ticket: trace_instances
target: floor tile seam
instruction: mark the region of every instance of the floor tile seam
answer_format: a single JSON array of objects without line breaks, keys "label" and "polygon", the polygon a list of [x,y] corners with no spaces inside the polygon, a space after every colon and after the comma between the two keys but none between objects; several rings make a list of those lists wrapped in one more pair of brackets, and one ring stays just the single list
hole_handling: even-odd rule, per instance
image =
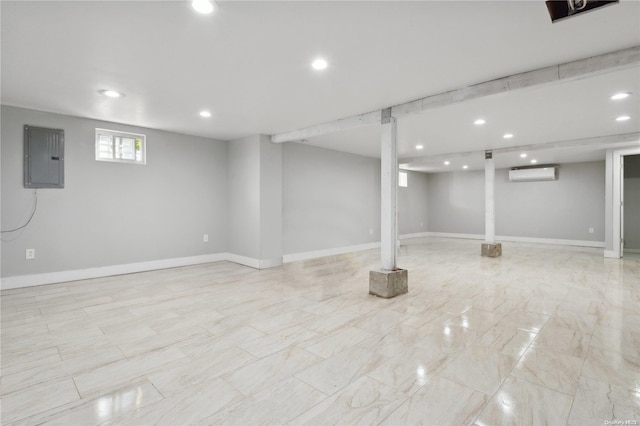
[{"label": "floor tile seam", "polygon": [[569,393],[557,390],[550,387],[545,384],[541,384],[533,382],[530,380],[526,378],[511,374],[510,376],[516,378],[516,379],[525,381],[533,385],[544,388],[544,389],[557,393],[559,393],[572,399],[575,394],[573,395]]},{"label": "floor tile seam", "polygon": [[583,357],[582,364],[580,370],[580,374],[578,378],[578,383],[575,389],[575,391],[572,397],[571,402],[568,413],[566,424],[568,425],[576,398],[580,387],[580,381],[583,376],[583,372],[584,366],[586,362],[587,357],[590,346],[591,346],[592,334],[589,337],[589,342],[587,345],[587,351]]},{"label": "floor tile seam", "polygon": [[[420,386],[412,392],[410,394],[406,394],[403,398],[402,402],[399,403],[398,406],[387,415],[379,421],[376,425],[380,425],[383,423],[397,411],[406,403],[411,400],[414,395],[423,387],[425,386],[433,380],[433,377],[431,379],[421,386]],[[378,381],[372,377],[366,376],[374,381]],[[395,390],[401,391],[393,386]],[[378,383],[382,383],[379,380]],[[385,385],[383,382],[383,385],[387,386],[389,385]]]},{"label": "floor tile seam", "polygon": [[[493,393],[493,394],[489,395],[483,392],[479,391],[480,393],[488,396],[487,400],[486,401],[482,406],[482,407],[478,409],[478,413],[473,420],[472,425],[476,425],[476,423],[478,419],[482,414],[491,401],[493,400],[498,393],[503,387],[509,377],[513,377],[509,373],[504,379]],[[473,389],[476,391],[478,390]]]},{"label": "floor tile seam", "polygon": [[120,348],[116,346],[126,358],[120,359],[98,367],[97,368],[93,368],[88,372],[84,372],[76,374],[72,377],[77,377],[91,373],[105,367],[109,367],[119,362],[140,362],[142,358],[149,355],[153,356],[170,349],[174,349],[182,354],[182,358],[166,362],[151,369],[147,369],[146,367],[143,367],[142,375],[146,375],[155,372],[170,363],[178,360],[184,358],[188,358],[188,356],[177,347],[171,347],[171,345],[167,345],[159,348],[155,348],[146,352],[134,355],[135,356],[127,357],[126,355]]},{"label": "floor tile seam", "polygon": [[71,379],[74,377],[66,371],[59,373],[62,375],[59,375],[44,379],[36,381],[36,382],[28,384],[28,382],[21,381],[20,385],[25,385],[5,393],[4,390],[6,387],[6,377],[9,376],[31,371],[32,370],[41,369],[47,366],[45,365],[41,365],[23,371],[2,376],[3,382],[2,390],[0,392],[0,397],[3,398],[17,392],[21,392],[37,386],[41,386],[53,382],[62,381],[66,379]]},{"label": "floor tile seam", "polygon": [[129,378],[124,381],[116,381],[114,386],[113,382],[105,387],[100,388],[96,390],[91,390],[83,396],[78,389],[76,381],[76,377],[69,377],[73,380],[81,400],[89,400],[98,398],[104,393],[112,393],[124,388],[127,384],[132,383],[138,383],[146,381],[151,383],[147,376],[148,376],[148,373],[142,373]]},{"label": "floor tile seam", "polygon": [[[483,391],[479,390],[474,387],[473,387],[468,384],[462,383],[456,379],[454,378],[446,377],[442,375],[441,376],[442,370],[441,370],[434,374],[434,378],[436,376],[440,378],[457,384],[463,387],[482,394],[485,395],[489,396],[489,394]],[[502,380],[497,388],[498,389],[502,386],[504,382],[509,376],[510,375],[506,375],[504,380]]]},{"label": "floor tile seam", "polygon": [[[595,346],[591,346],[591,344],[589,344],[587,354],[588,355],[592,348],[597,350],[599,351],[608,352],[612,352],[618,355],[622,358],[626,357],[630,357],[638,361],[639,366],[640,364],[640,355],[633,355],[622,352],[615,349],[606,348],[602,348]],[[640,373],[640,367],[639,367],[633,372],[637,372],[639,375]],[[585,358],[586,360],[586,355]]]},{"label": "floor tile seam", "polygon": [[325,396],[325,397],[302,412],[295,417],[290,419],[285,423],[288,425],[296,425],[295,420],[302,417],[307,413],[334,396],[334,395],[338,396],[336,395],[354,382],[350,383],[344,387],[333,393],[328,395],[325,392],[318,389],[316,387],[302,379],[294,375],[294,378],[311,387],[317,391],[321,394]]},{"label": "floor tile seam", "polygon": [[[12,419],[9,425],[15,425],[22,424],[29,419],[36,416],[40,415],[49,411],[64,406],[70,403],[66,403],[61,405],[33,413],[23,417]],[[83,401],[79,394],[76,386],[75,388],[75,383],[72,379],[78,398],[78,399],[71,402]],[[6,395],[2,395],[2,399],[4,399]],[[45,422],[41,422],[40,424]],[[4,409],[3,412],[4,414]]]},{"label": "floor tile seam", "polygon": [[[22,355],[18,357],[12,357],[10,362],[6,361],[7,354],[2,354],[0,357],[1,362],[0,365],[0,376],[4,378],[15,374],[19,374],[33,369],[46,367],[51,361],[42,361],[47,359],[47,357],[37,358],[34,360],[28,360],[21,362]],[[55,362],[61,363],[64,361],[61,357],[58,347],[47,348],[51,349],[55,348],[58,358]],[[19,368],[23,364],[28,364],[31,363],[35,363],[34,366],[27,368]],[[7,372],[7,369],[16,371]]]},{"label": "floor tile seam", "polygon": [[[77,377],[82,375],[87,374],[97,369],[110,366],[118,362],[125,361],[129,361],[129,359],[120,351],[123,357],[123,358],[111,360],[103,364],[95,365],[97,366],[92,366],[78,370],[67,370],[66,372],[68,377]],[[72,359],[66,359],[62,362],[71,363]]]},{"label": "floor tile seam", "polygon": [[[315,345],[315,344],[308,347],[303,348],[298,346],[298,344],[294,345],[299,349],[301,349],[312,354],[322,358],[325,360],[329,359],[334,356],[341,354],[346,351],[352,349],[356,347],[361,348],[360,344],[372,337],[368,337],[352,345],[343,348],[333,353],[327,357],[318,353],[313,352],[308,349]],[[327,340],[326,339],[331,336],[324,336],[323,340]],[[365,347],[361,349],[366,349]]]}]

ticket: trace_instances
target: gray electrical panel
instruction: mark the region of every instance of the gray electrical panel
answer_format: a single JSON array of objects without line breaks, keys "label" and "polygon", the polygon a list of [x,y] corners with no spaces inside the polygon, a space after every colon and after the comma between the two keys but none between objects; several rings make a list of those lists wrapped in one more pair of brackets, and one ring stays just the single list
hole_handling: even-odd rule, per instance
[{"label": "gray electrical panel", "polygon": [[64,130],[44,128],[24,125],[24,186],[28,188],[64,188]]}]

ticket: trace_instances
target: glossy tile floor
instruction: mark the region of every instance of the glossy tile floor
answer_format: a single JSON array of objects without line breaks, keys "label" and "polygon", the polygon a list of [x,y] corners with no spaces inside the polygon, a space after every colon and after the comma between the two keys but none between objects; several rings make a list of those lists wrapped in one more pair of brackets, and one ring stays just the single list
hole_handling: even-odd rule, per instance
[{"label": "glossy tile floor", "polygon": [[256,424],[435,425],[603,425],[613,421],[640,424],[640,255],[631,255],[622,260],[603,259],[601,250],[506,243],[502,259],[480,258],[480,241],[434,239],[403,240],[399,265],[409,269],[409,294],[386,300],[368,295],[368,270],[377,267],[378,250],[288,264],[281,268],[260,271],[225,262],[2,292],[2,424],[52,424],[71,425],[114,424],[151,425],[218,424],[243,426]]}]

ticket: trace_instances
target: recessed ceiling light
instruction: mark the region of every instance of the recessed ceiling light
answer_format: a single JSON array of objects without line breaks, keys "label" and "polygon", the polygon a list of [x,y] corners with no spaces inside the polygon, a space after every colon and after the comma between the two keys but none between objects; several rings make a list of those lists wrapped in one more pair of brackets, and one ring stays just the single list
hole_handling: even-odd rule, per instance
[{"label": "recessed ceiling light", "polygon": [[613,100],[621,100],[626,98],[630,96],[631,93],[629,92],[620,92],[622,93],[617,93],[611,96],[610,99]]},{"label": "recessed ceiling light", "polygon": [[480,119],[475,120],[474,123],[476,125],[482,125],[486,123],[486,120],[480,118]]},{"label": "recessed ceiling light", "polygon": [[311,65],[316,70],[323,70],[327,68],[328,64],[328,63],[325,59],[319,58],[318,58],[314,60]]},{"label": "recessed ceiling light", "polygon": [[444,161],[444,165],[450,165],[450,161]]},{"label": "recessed ceiling light", "polygon": [[422,150],[424,148],[423,145],[416,145],[416,149],[418,150]]},{"label": "recessed ceiling light", "polygon": [[105,96],[113,98],[117,98],[124,97],[124,94],[113,90],[100,90],[99,93]]},{"label": "recessed ceiling light", "polygon": [[507,133],[503,135],[503,138],[506,139],[510,139],[514,137],[514,135],[510,133]]},{"label": "recessed ceiling light", "polygon": [[464,169],[468,169],[468,165],[463,165],[462,168]]},{"label": "recessed ceiling light", "polygon": [[533,159],[529,162],[532,164],[536,164],[537,162],[537,160],[535,159]]},{"label": "recessed ceiling light", "polygon": [[527,154],[525,153],[521,153],[520,156],[520,158],[526,158],[527,156]]},{"label": "recessed ceiling light", "polygon": [[616,118],[617,119],[615,120],[620,122],[629,120],[631,117],[627,115],[622,115],[624,116],[620,116]]},{"label": "recessed ceiling light", "polygon": [[201,117],[205,117],[206,118],[211,117],[212,114],[209,111],[203,110],[204,111],[200,111],[199,114]]},{"label": "recessed ceiling light", "polygon": [[194,10],[195,10],[199,13],[204,14],[209,14],[213,12],[215,7],[213,3],[209,0],[193,0],[191,4]]}]

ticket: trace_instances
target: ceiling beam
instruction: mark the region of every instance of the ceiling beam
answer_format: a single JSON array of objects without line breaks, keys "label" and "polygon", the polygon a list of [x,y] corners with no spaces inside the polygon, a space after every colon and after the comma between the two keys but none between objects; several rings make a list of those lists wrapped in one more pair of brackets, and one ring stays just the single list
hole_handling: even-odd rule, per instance
[{"label": "ceiling beam", "polygon": [[[527,151],[527,152],[544,150],[563,149],[579,147],[586,147],[590,146],[598,148],[608,148],[614,145],[635,142],[640,143],[640,132],[629,133],[569,140],[516,146],[492,149],[493,154],[502,154],[506,153]],[[399,163],[406,164],[410,167],[424,165],[445,160],[475,156],[479,157],[484,156],[485,150],[478,150],[476,151],[468,151],[455,153],[441,154],[431,156],[407,158],[399,159]]]},{"label": "ceiling beam", "polygon": [[[483,97],[530,87],[538,87],[560,82],[575,80],[594,76],[640,65],[640,45],[629,48],[596,56],[538,69],[480,83],[450,91],[428,96],[391,107],[393,117],[398,118],[407,115]],[[272,142],[277,143],[292,141],[299,141],[307,138],[360,127],[372,124],[379,124],[381,119],[381,110],[366,113],[316,125],[293,131],[274,135],[271,138]]]},{"label": "ceiling beam", "polygon": [[300,141],[308,138],[364,126],[374,124],[381,124],[382,111],[380,110],[370,112],[329,122],[285,133],[273,135],[270,140],[275,143],[279,143],[293,141]]}]

